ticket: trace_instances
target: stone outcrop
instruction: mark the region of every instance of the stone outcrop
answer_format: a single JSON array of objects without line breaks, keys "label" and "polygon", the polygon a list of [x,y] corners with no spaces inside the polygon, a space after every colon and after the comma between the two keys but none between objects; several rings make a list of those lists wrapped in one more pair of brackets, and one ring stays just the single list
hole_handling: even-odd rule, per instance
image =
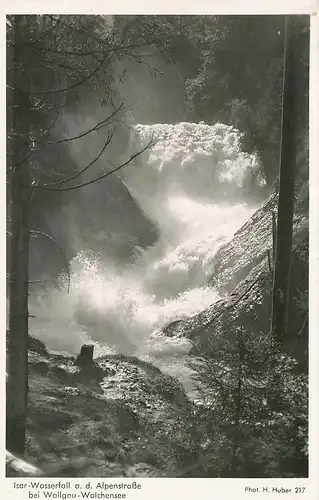
[{"label": "stone outcrop", "polygon": [[[232,240],[219,249],[215,258],[215,271],[209,282],[220,292],[222,298],[200,313],[186,320],[176,321],[166,327],[163,332],[169,336],[184,336],[190,339],[193,344],[192,354],[196,354],[198,348],[204,348],[208,341],[213,339],[217,335],[227,335],[233,324],[237,326],[241,325],[253,335],[257,332],[267,334],[270,326],[272,286],[272,275],[270,271],[267,256],[267,251],[272,251],[272,211],[276,209],[277,197],[273,194],[255,213],[247,223],[237,232]],[[296,201],[294,224],[294,244],[291,282],[290,333],[286,346],[290,354],[295,356],[307,365],[307,313],[300,308],[297,297],[301,294],[308,294],[308,217],[304,208],[306,200],[300,197]]]},{"label": "stone outcrop", "polygon": [[[92,360],[92,347],[84,345],[77,359],[49,353],[40,341],[29,337],[29,393],[26,453],[23,461],[30,465],[26,474],[63,477],[152,477],[175,476],[177,471],[194,463],[199,452],[195,445],[196,439],[195,405],[189,400],[180,384],[149,363],[130,356],[112,355]],[[12,462],[6,473],[11,476],[25,475],[21,468],[14,467]],[[99,374],[97,378],[92,371],[92,365]]]}]

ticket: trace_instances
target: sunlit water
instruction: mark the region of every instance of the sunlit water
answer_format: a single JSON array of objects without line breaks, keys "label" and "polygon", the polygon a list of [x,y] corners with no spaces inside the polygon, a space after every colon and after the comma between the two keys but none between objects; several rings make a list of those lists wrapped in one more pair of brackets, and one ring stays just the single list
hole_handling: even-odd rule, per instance
[{"label": "sunlit water", "polygon": [[136,258],[119,271],[112,261],[90,253],[80,253],[71,263],[71,285],[69,294],[64,279],[55,287],[42,290],[31,298],[30,311],[36,318],[30,318],[30,331],[42,340],[50,350],[76,355],[84,342],[95,342],[95,355],[117,352],[132,354],[152,362],[181,381],[187,390],[191,390],[192,384],[186,358],[191,345],[184,338],[166,338],[161,332],[162,328],[174,320],[191,317],[219,299],[217,291],[207,285],[208,279],[214,272],[214,256],[219,247],[233,236],[257,208],[255,204],[246,202],[248,193],[258,170],[258,162],[255,156],[241,152],[239,132],[230,127],[219,124],[212,126],[201,124],[181,123],[176,125],[161,124],[136,126],[132,134],[131,149],[136,151],[152,134],[156,143],[152,150],[143,154],[128,168],[121,172],[121,177],[144,212],[159,228],[159,239],[155,245],[145,250],[136,249]]}]

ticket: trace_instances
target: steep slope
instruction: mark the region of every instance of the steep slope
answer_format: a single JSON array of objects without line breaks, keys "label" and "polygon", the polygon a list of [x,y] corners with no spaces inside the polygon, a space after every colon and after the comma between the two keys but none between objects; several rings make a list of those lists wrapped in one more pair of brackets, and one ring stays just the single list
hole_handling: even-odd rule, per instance
[{"label": "steep slope", "polygon": [[173,476],[178,474],[178,470],[196,462],[198,451],[194,421],[195,408],[178,383],[153,366],[132,357],[110,356],[99,359],[89,368],[80,368],[74,364],[74,359],[48,353],[43,344],[38,340],[30,339],[29,354],[29,400],[26,460],[44,469],[46,475],[101,477]]},{"label": "steep slope", "polygon": [[[177,321],[167,326],[164,330],[165,335],[173,336],[186,336],[199,347],[204,347],[208,340],[211,341],[216,334],[227,334],[232,325],[242,325],[252,333],[268,333],[270,323],[272,280],[267,259],[267,250],[272,250],[272,219],[271,212],[276,209],[277,196],[274,194],[260,207],[246,224],[237,232],[232,240],[220,248],[215,257],[215,270],[210,282],[224,297],[199,314],[184,321]],[[307,296],[308,280],[308,219],[304,209],[307,204],[307,196],[299,196],[296,202],[294,224],[294,246],[292,270],[292,297],[301,296]],[[291,304],[290,318],[291,334],[289,345],[289,352],[306,361],[305,353],[306,319],[305,312],[299,304],[298,300],[294,299]],[[197,352],[194,347],[191,353]]]}]

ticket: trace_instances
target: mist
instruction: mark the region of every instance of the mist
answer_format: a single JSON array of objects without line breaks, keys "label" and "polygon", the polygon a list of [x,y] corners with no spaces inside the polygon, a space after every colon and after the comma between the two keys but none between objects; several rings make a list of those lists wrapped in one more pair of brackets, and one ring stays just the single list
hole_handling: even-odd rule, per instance
[{"label": "mist", "polygon": [[[119,199],[120,213],[114,197],[111,206],[112,214],[106,213],[103,195],[109,194],[107,180],[98,183],[85,193],[85,187],[78,197],[78,220],[68,212],[62,224],[68,224],[76,255],[71,260],[71,290],[68,294],[66,279],[61,275],[57,286],[50,286],[32,296],[30,307],[31,313],[35,318],[30,320],[31,331],[53,351],[76,354],[84,342],[93,342],[96,346],[96,355],[121,352],[148,359],[182,380],[186,387],[189,383],[188,369],[182,360],[190,348],[187,339],[166,339],[161,330],[173,321],[191,316],[203,310],[220,298],[218,292],[207,284],[214,272],[214,257],[220,246],[231,239],[236,231],[248,220],[258,206],[255,199],[248,196],[253,181],[262,183],[263,179],[259,177],[259,162],[257,156],[241,152],[241,134],[233,128],[222,124],[209,125],[183,122],[174,124],[131,125],[124,151],[115,147],[94,167],[96,173],[108,163],[109,158],[129,157],[153,136],[155,145],[121,171],[117,179],[131,198]],[[116,245],[113,238],[113,252],[108,250],[112,245],[112,238],[108,231],[110,218],[123,228],[123,220],[131,214],[127,199],[134,200],[136,215],[135,224],[129,224],[132,237],[130,254],[119,262],[115,251]],[[81,147],[72,149],[73,158],[79,162],[87,161],[94,142],[86,138]],[[111,237],[105,248],[97,249],[96,242],[106,233]],[[85,227],[86,214],[92,209],[90,220],[94,227]],[[69,120],[69,132],[73,134],[77,126],[75,120]],[[83,125],[88,126],[94,118],[88,117]],[[140,244],[142,226],[145,245]],[[151,231],[153,240],[146,243]],[[111,231],[116,234],[116,223]]]}]

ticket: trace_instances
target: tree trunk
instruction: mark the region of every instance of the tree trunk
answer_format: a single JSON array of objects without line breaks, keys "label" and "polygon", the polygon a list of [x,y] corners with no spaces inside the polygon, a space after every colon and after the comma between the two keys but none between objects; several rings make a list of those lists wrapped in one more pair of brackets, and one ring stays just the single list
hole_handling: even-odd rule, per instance
[{"label": "tree trunk", "polygon": [[27,29],[26,16],[18,15],[15,19],[15,45],[13,56],[12,100],[13,104],[12,121],[12,138],[13,164],[10,180],[11,228],[9,295],[10,303],[9,322],[7,372],[8,376],[6,396],[6,441],[7,449],[20,454],[24,453],[27,402],[28,378],[28,272],[29,248],[29,228],[28,215],[31,190],[28,161],[21,162],[28,154],[30,146],[29,141],[28,109],[30,108],[29,87],[28,77],[23,73],[26,69],[21,58],[19,47],[23,38],[23,33]]},{"label": "tree trunk", "polygon": [[280,158],[279,187],[278,218],[276,236],[276,254],[273,287],[271,330],[277,341],[282,344],[287,333],[289,305],[290,278],[292,254],[295,173],[297,152],[296,147],[296,123],[298,118],[297,107],[297,91],[298,71],[297,67],[298,57],[295,37],[296,33],[295,21],[292,16],[287,16],[285,34],[286,42],[284,72],[281,151]]}]

